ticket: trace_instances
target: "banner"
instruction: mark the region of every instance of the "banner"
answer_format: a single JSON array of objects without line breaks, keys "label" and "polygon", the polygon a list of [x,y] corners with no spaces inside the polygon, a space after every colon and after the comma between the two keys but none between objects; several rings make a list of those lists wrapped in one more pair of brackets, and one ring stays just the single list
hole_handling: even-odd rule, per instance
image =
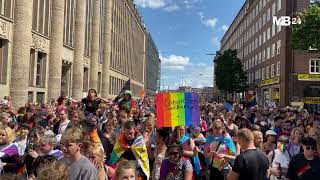
[{"label": "banner", "polygon": [[298,80],[303,81],[320,81],[320,74],[298,74]]},{"label": "banner", "polygon": [[260,84],[260,86],[265,86],[275,84],[280,82],[280,78],[278,75],[277,77],[269,78],[271,79],[262,80]]},{"label": "banner", "polygon": [[175,93],[160,93],[156,95],[156,99],[157,121],[157,128],[166,127],[187,126],[194,125],[198,125],[199,127],[200,122],[200,118],[199,95],[196,93],[190,93],[179,92]]},{"label": "banner", "polygon": [[320,104],[320,97],[305,97],[304,99],[304,103],[307,104]]}]

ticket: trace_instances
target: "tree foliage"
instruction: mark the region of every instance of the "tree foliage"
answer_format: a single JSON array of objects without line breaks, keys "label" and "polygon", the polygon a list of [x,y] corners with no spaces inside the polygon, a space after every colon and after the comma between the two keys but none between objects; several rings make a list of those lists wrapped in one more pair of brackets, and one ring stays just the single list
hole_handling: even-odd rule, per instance
[{"label": "tree foliage", "polygon": [[307,9],[298,15],[301,19],[301,24],[299,24],[293,25],[292,42],[294,50],[295,49],[308,50],[310,46],[311,47],[313,48],[320,49],[320,3],[316,3],[312,5]]},{"label": "tree foliage", "polygon": [[243,67],[239,58],[237,58],[237,52],[238,51],[229,49],[230,50],[225,51],[223,54],[219,55],[215,61],[216,66],[215,67],[215,79],[218,89],[228,93],[238,92],[242,92],[246,90],[247,88],[247,77],[246,72],[243,71]]}]

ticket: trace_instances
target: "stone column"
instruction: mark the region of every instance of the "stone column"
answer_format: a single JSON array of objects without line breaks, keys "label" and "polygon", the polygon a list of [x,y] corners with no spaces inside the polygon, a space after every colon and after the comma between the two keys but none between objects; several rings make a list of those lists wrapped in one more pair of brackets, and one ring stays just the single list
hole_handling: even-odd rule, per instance
[{"label": "stone column", "polygon": [[85,33],[86,5],[86,1],[84,0],[79,0],[81,1],[76,1],[76,12],[75,27],[74,54],[73,69],[72,94],[75,99],[79,100],[82,98],[83,82],[83,65],[84,55],[85,37]]},{"label": "stone column", "polygon": [[91,54],[90,73],[90,80],[89,87],[93,89],[97,89],[98,85],[98,74],[99,46],[100,19],[100,0],[93,0],[93,16],[92,21],[93,19],[92,26],[92,35],[91,50]]},{"label": "stone column", "polygon": [[51,100],[52,98],[56,99],[61,93],[61,79],[62,67],[63,47],[63,43],[64,15],[64,4],[65,6],[64,0],[53,0],[52,3],[52,8],[51,29],[50,51],[49,70],[48,95],[48,100]]},{"label": "stone column", "polygon": [[13,32],[13,36],[12,59],[12,65],[10,90],[10,94],[13,99],[13,106],[17,108],[17,107],[24,106],[28,99],[28,88],[29,72],[30,54],[30,50],[32,42],[32,32],[31,34],[32,26],[32,17],[33,1],[16,0],[15,2],[14,15],[15,13]]},{"label": "stone column", "polygon": [[105,98],[108,97],[109,93],[109,69],[111,58],[111,47],[112,41],[111,43],[112,28],[112,24],[113,0],[108,0],[106,1],[105,20],[105,31],[103,36],[104,46],[104,51],[103,49],[104,55],[103,53],[104,59],[103,57],[104,61],[102,67],[103,70],[102,75],[102,83],[101,96]]}]

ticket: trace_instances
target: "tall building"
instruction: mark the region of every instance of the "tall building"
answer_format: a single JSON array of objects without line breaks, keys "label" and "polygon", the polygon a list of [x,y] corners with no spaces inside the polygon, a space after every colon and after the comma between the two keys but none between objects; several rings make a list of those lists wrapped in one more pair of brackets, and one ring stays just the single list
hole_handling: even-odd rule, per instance
[{"label": "tall building", "polygon": [[28,101],[47,102],[61,95],[72,96],[78,100],[87,95],[88,89],[92,88],[97,89],[99,95],[103,97],[112,97],[117,95],[126,81],[131,78],[131,86],[134,96],[139,96],[144,87],[147,39],[149,35],[139,13],[132,0],[30,0],[24,1],[16,0],[0,0],[0,96],[12,95],[15,107],[22,106]]},{"label": "tall building", "polygon": [[153,96],[158,92],[156,91],[160,91],[160,77],[161,71],[160,73],[161,67],[161,61],[159,57],[159,53],[157,48],[154,42],[150,33],[148,33],[146,45],[147,47],[146,68],[145,90],[147,91],[146,93],[151,96]]},{"label": "tall building", "polygon": [[[230,49],[235,49],[239,52],[237,57],[241,59],[244,69],[248,74],[249,91],[254,92],[260,105],[264,105],[265,102],[274,102],[281,106],[290,105],[291,102],[304,101],[308,103],[304,98],[311,97],[320,97],[320,54],[313,50],[305,51],[293,50],[290,45],[291,39],[291,27],[277,26],[273,21],[273,17],[289,16],[294,17],[299,12],[310,6],[310,0],[294,0],[290,1],[278,0],[247,0],[242,7],[222,39],[220,52]],[[314,103],[311,108],[320,110],[320,99],[318,105]]]}]

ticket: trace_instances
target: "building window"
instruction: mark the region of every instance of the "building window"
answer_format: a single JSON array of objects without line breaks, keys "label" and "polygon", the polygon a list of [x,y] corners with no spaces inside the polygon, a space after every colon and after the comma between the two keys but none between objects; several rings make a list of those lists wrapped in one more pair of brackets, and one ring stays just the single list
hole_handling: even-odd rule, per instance
[{"label": "building window", "polygon": [[74,17],[75,9],[75,0],[65,0],[64,18],[64,44],[68,46],[73,47],[74,43],[73,41],[74,39],[74,31],[75,15]]},{"label": "building window", "polygon": [[277,76],[280,76],[280,62],[281,61],[277,62],[276,73]]},{"label": "building window", "polygon": [[275,48],[276,44],[272,44],[271,55],[271,57],[274,57],[276,52],[276,46]]},{"label": "building window", "polygon": [[33,0],[33,11],[32,30],[33,30],[39,33],[48,37],[49,37],[50,31],[50,19],[51,11],[50,13],[51,5],[51,0]]},{"label": "building window", "polygon": [[258,59],[258,64],[262,63],[261,62],[261,54],[263,53],[259,52]]},{"label": "building window", "polygon": [[275,35],[276,28],[275,24],[272,24],[272,35],[271,33],[272,37]]},{"label": "building window", "polygon": [[259,38],[259,46],[261,46],[262,42],[262,35],[260,33]]},{"label": "building window", "polygon": [[267,40],[271,39],[270,38],[270,26],[267,30]]},{"label": "building window", "polygon": [[277,26],[277,32],[278,34],[281,30],[281,26],[279,26],[281,25]]},{"label": "building window", "polygon": [[266,77],[264,78],[269,79],[269,74],[270,70],[269,72],[270,69],[268,65],[266,68]]},{"label": "building window", "polygon": [[0,13],[1,15],[11,19],[13,19],[13,8],[14,0],[0,0]]},{"label": "building window", "polygon": [[281,1],[283,0],[277,0],[277,11],[280,11],[281,9]]},{"label": "building window", "polygon": [[40,52],[36,51],[33,49],[31,49],[30,54],[30,59],[29,78],[29,86],[34,87],[39,87],[43,88],[45,87],[46,77],[46,68],[47,54]]},{"label": "building window", "polygon": [[262,62],[264,62],[266,57],[265,49],[263,49],[262,54]]},{"label": "building window", "polygon": [[99,41],[99,47],[100,45],[99,49],[100,53],[99,61],[102,65],[104,57],[104,41],[105,25],[105,16],[106,2],[105,0],[101,0],[100,11],[100,24]]},{"label": "building window", "polygon": [[264,31],[263,34],[263,43],[267,42],[266,41],[266,31]]},{"label": "building window", "polygon": [[264,8],[266,4],[266,0],[262,0],[263,2],[263,6]]},{"label": "building window", "polygon": [[28,102],[33,102],[33,91],[28,91]]},{"label": "building window", "polygon": [[91,55],[91,48],[92,32],[92,18],[93,14],[92,9],[92,0],[86,0],[86,15],[85,32],[85,56],[90,57]]},{"label": "building window", "polygon": [[260,0],[259,5],[259,13],[262,9],[262,0]]},{"label": "building window", "polygon": [[272,11],[271,16],[274,16],[275,15],[276,7],[275,1],[272,5]]},{"label": "building window", "polygon": [[259,20],[259,31],[261,29],[262,25],[262,17],[260,17]]},{"label": "building window", "polygon": [[264,13],[263,16],[263,27],[266,23],[266,13]]},{"label": "building window", "polygon": [[266,59],[270,59],[270,47],[267,47]]},{"label": "building window", "polygon": [[310,62],[310,73],[313,74],[319,74],[320,72],[320,59],[312,59],[308,62]]},{"label": "building window", "polygon": [[265,80],[265,68],[262,68],[262,80]]},{"label": "building window", "polygon": [[102,73],[100,72],[98,72],[98,78],[97,91],[99,93],[101,93],[101,89],[102,77]]},{"label": "building window", "polygon": [[271,18],[271,13],[270,10],[271,12],[270,8],[268,8],[267,13],[267,23]]},{"label": "building window", "polygon": [[273,63],[271,66],[271,78],[275,76],[274,69],[275,71],[275,65]]},{"label": "building window", "polygon": [[7,83],[7,79],[8,63],[8,42],[6,40],[0,39],[0,84],[5,84]]},{"label": "building window", "polygon": [[45,93],[43,92],[37,92],[36,95],[36,102],[40,104],[44,104],[45,100]]},{"label": "building window", "polygon": [[258,55],[256,53],[255,58],[255,66],[258,65]]},{"label": "building window", "polygon": [[281,40],[278,40],[277,43],[277,55],[280,54],[281,46]]},{"label": "building window", "polygon": [[83,80],[83,92],[87,92],[88,91],[89,79],[89,69],[85,67],[84,69]]}]

